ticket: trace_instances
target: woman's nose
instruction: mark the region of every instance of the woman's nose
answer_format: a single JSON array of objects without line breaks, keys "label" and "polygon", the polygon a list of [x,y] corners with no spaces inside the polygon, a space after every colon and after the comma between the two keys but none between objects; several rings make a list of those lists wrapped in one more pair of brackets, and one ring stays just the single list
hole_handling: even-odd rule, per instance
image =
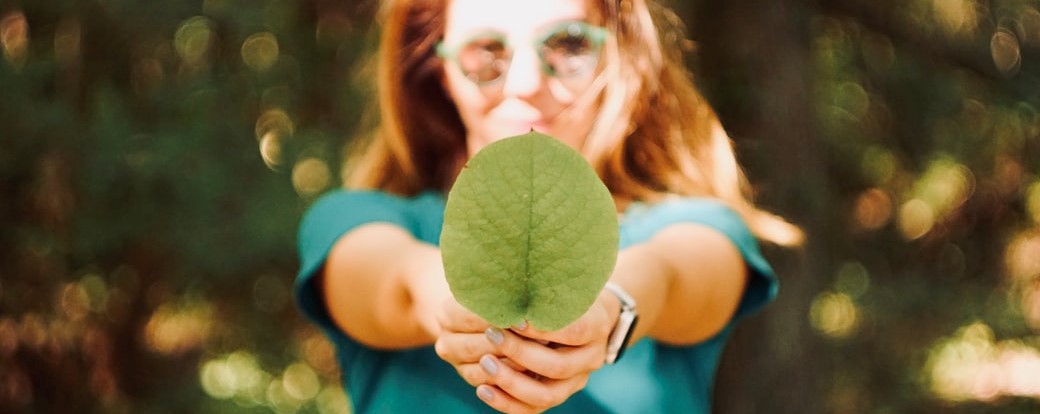
[{"label": "woman's nose", "polygon": [[503,89],[503,93],[508,96],[523,97],[534,96],[543,85],[545,76],[541,68],[540,58],[532,48],[517,48],[511,60],[510,65],[505,75],[505,79]]}]

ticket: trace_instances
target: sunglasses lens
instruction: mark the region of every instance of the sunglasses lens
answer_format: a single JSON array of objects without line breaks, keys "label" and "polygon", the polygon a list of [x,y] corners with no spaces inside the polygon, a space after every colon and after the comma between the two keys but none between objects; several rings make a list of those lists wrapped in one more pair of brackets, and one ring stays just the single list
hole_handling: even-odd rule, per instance
[{"label": "sunglasses lens", "polygon": [[591,36],[588,27],[580,24],[570,24],[550,34],[544,39],[541,50],[542,58],[553,75],[565,77],[579,74],[595,66],[598,59],[599,45]]},{"label": "sunglasses lens", "polygon": [[[564,77],[578,75],[595,67],[599,58],[600,45],[604,35],[603,29],[579,22],[567,24],[552,31],[543,37],[536,47],[543,65],[543,69],[549,76]],[[507,45],[504,37],[497,34],[485,34],[470,40],[454,51],[438,52],[455,59],[463,74],[472,81],[480,85],[487,84],[500,79],[509,69],[512,52],[511,47]]]},{"label": "sunglasses lens", "polygon": [[509,51],[502,40],[491,38],[477,38],[464,45],[458,54],[458,64],[464,74],[472,81],[478,83],[490,82],[497,79],[508,69]]}]

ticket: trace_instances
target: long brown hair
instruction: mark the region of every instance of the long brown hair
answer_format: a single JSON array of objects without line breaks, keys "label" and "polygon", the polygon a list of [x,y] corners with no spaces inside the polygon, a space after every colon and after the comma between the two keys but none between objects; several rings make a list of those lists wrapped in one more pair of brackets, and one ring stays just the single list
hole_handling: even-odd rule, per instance
[{"label": "long brown hair", "polygon": [[[588,0],[593,17],[613,31],[605,47],[600,80],[593,87],[600,109],[582,151],[617,199],[654,202],[673,195],[714,197],[720,199],[741,214],[758,237],[782,245],[795,245],[802,241],[802,231],[778,217],[755,207],[749,199],[747,183],[736,161],[730,140],[713,110],[697,90],[683,61],[682,51],[662,46],[662,38],[672,44],[685,38],[679,19],[652,0]],[[425,190],[448,191],[466,155],[466,131],[455,106],[441,83],[443,66],[434,49],[444,33],[447,0],[387,0],[381,9],[382,29],[377,59],[379,122],[373,134],[355,149],[345,171],[348,188],[374,188],[401,195],[413,195]]]}]

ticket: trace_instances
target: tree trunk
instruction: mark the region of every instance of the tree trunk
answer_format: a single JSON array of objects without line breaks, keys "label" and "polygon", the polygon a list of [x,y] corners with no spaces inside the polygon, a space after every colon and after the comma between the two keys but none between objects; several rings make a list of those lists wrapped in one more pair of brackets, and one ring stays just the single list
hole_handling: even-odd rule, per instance
[{"label": "tree trunk", "polygon": [[733,138],[742,164],[757,192],[757,203],[800,225],[807,232],[808,242],[801,250],[765,249],[781,281],[781,292],[777,301],[739,326],[724,355],[715,392],[715,412],[731,414],[771,412],[824,412],[820,374],[828,362],[819,360],[821,344],[809,327],[808,310],[813,297],[826,283],[823,273],[828,261],[826,225],[828,192],[823,152],[817,148],[815,115],[813,105],[813,65],[810,6],[803,0],[750,1],[736,0],[722,2],[701,0],[678,9],[698,46],[694,65],[696,77]]}]

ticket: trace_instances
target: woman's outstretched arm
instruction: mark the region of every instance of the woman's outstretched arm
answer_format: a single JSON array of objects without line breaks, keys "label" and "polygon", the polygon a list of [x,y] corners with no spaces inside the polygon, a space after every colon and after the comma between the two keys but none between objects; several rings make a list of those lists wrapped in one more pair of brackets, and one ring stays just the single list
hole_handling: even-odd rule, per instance
[{"label": "woman's outstretched arm", "polygon": [[737,309],[747,283],[748,274],[747,265],[735,244],[722,233],[703,225],[682,223],[669,226],[644,243],[633,247],[624,253],[624,260],[620,260],[611,280],[623,287],[638,301],[641,320],[633,337],[633,341],[643,336],[649,336],[662,342],[674,345],[690,345],[707,339],[721,331],[731,320]]},{"label": "woman's outstretched arm", "polygon": [[451,297],[444,275],[438,248],[418,240],[401,227],[386,223],[372,223],[355,228],[337,241],[330,252],[319,282],[326,305],[332,320],[352,338],[370,347],[381,349],[400,349],[433,344],[440,329],[435,317],[444,300]]}]

